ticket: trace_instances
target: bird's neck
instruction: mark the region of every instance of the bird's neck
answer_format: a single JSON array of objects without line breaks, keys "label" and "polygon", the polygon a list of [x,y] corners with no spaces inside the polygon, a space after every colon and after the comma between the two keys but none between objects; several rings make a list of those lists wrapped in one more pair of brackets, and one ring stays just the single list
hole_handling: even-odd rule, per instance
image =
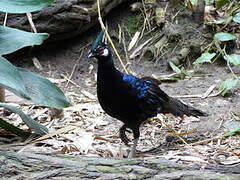
[{"label": "bird's neck", "polygon": [[98,59],[98,81],[101,80],[99,81],[106,79],[110,80],[115,78],[113,77],[116,75],[117,71],[114,65],[113,60],[111,55],[107,57],[101,57],[106,59]]}]

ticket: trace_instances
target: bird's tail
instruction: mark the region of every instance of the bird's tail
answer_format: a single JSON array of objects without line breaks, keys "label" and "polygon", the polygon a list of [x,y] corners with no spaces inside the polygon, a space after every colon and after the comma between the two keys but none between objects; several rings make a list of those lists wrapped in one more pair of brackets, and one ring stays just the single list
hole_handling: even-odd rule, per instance
[{"label": "bird's tail", "polygon": [[169,102],[164,105],[163,110],[164,113],[170,113],[174,115],[182,117],[184,114],[188,116],[196,116],[194,117],[202,116],[206,116],[208,115],[204,112],[200,110],[193,107],[187,105],[183,103],[179,100],[174,98],[169,97]]}]

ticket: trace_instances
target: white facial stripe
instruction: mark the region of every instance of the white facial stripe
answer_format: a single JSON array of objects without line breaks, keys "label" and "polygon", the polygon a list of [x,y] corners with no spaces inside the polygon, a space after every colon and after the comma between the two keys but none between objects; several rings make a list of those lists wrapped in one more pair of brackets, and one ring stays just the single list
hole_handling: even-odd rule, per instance
[{"label": "white facial stripe", "polygon": [[102,56],[106,56],[105,57],[109,55],[109,50],[108,49],[104,49],[104,51],[102,55]]}]

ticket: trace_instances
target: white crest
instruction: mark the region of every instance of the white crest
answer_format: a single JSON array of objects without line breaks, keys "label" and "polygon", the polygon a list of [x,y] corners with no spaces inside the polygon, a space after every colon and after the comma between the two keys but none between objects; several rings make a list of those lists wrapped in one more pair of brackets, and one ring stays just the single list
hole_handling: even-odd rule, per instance
[{"label": "white crest", "polygon": [[106,48],[105,48],[102,55],[103,56],[107,57],[109,54],[109,50]]}]

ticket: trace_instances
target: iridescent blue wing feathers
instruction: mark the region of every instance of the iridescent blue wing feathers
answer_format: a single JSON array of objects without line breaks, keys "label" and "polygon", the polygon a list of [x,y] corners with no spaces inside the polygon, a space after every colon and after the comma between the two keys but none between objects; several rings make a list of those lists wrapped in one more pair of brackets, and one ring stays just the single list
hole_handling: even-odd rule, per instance
[{"label": "iridescent blue wing feathers", "polygon": [[128,83],[132,90],[128,92],[130,92],[134,95],[135,95],[138,100],[139,103],[137,104],[142,110],[144,112],[150,115],[154,116],[162,110],[162,106],[164,106],[164,104],[168,102],[168,95],[162,91],[159,87],[160,82],[155,79],[148,77],[141,78],[141,79],[131,75],[128,75],[124,74],[123,77],[124,82]]}]

